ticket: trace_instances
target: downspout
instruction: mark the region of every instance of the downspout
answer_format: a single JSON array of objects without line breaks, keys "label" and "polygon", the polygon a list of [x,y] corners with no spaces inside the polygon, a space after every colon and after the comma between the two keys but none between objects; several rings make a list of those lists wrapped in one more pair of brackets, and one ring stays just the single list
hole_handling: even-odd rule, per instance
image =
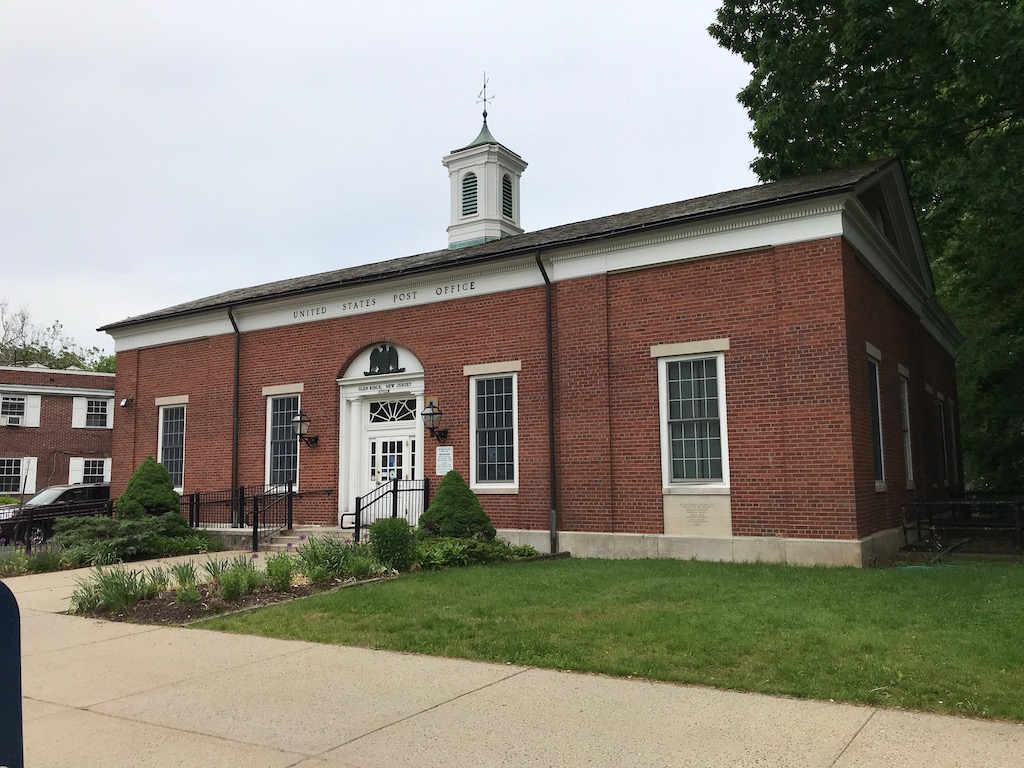
[{"label": "downspout", "polygon": [[546,316],[547,373],[548,403],[549,457],[550,515],[550,551],[553,555],[558,552],[557,507],[557,487],[555,430],[554,379],[554,361],[552,319],[553,312],[552,283],[543,265],[539,251],[535,256],[537,265],[545,282]]},{"label": "downspout", "polygon": [[231,485],[232,492],[239,487],[239,427],[240,375],[240,331],[233,314],[234,306],[228,306],[228,317],[233,328],[234,336],[234,360],[233,383],[233,411]]}]

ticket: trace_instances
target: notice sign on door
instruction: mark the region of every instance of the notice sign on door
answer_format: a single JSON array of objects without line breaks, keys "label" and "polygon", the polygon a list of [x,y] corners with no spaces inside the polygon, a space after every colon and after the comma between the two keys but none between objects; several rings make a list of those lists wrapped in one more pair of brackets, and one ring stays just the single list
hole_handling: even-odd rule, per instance
[{"label": "notice sign on door", "polygon": [[438,446],[436,449],[436,476],[442,476],[453,470],[453,446]]}]

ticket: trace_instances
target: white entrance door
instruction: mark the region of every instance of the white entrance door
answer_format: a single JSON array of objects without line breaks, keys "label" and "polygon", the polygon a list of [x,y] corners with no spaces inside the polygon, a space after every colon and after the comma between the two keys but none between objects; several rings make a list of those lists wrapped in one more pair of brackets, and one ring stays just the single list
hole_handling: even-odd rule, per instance
[{"label": "white entrance door", "polygon": [[[410,509],[406,509],[413,486],[409,481],[422,478],[422,471],[417,465],[417,439],[416,434],[417,402],[415,398],[369,402],[367,410],[362,477],[357,494],[364,499],[360,523],[367,525],[382,517],[390,517],[395,511],[393,490],[400,489],[398,515],[409,518]],[[410,523],[415,525],[416,513]]]},{"label": "white entrance door", "polygon": [[367,491],[373,490],[382,484],[395,480],[415,479],[415,436],[406,434],[394,435],[370,436],[368,445],[369,473]]}]

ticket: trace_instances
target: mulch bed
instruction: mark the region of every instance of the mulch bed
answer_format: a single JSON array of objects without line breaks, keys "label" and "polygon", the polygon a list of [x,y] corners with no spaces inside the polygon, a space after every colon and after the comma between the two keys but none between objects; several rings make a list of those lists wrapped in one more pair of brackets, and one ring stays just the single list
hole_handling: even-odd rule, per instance
[{"label": "mulch bed", "polygon": [[161,625],[180,625],[215,616],[263,607],[330,590],[336,586],[315,587],[310,584],[296,584],[287,592],[273,592],[263,590],[243,595],[239,599],[229,601],[222,598],[211,585],[204,584],[199,587],[200,599],[194,603],[182,603],[175,600],[175,591],[168,591],[155,598],[141,601],[130,610],[122,613],[100,610],[79,615],[106,620]]}]

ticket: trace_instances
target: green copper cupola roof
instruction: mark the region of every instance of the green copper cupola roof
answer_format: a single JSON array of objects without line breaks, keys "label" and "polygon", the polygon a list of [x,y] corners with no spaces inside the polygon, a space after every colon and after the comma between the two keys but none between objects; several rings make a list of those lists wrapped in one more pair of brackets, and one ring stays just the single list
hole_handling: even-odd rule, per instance
[{"label": "green copper cupola roof", "polygon": [[483,111],[483,124],[479,133],[475,139],[470,143],[462,147],[452,150],[452,154],[476,147],[491,144],[499,146],[518,157],[518,155],[510,150],[495,139],[489,129],[487,122],[487,112]]}]

